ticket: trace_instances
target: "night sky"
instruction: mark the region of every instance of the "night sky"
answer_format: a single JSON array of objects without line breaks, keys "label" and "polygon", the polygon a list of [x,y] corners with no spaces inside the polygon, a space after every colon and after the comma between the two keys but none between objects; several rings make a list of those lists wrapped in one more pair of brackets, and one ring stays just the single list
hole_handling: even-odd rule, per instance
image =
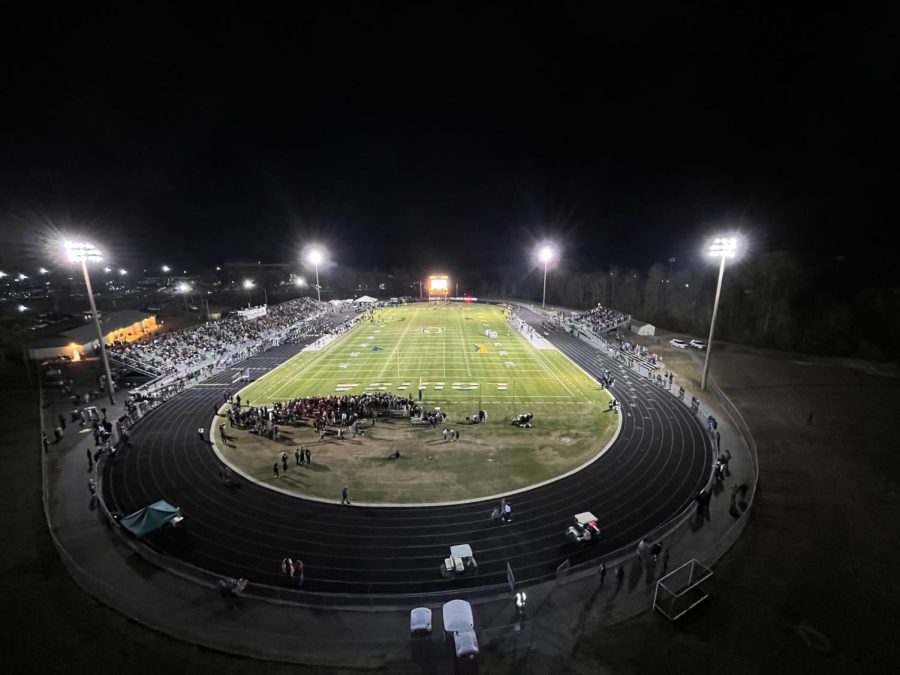
[{"label": "night sky", "polygon": [[129,7],[103,11],[80,5],[75,11],[8,18],[3,31],[3,126],[0,141],[0,213],[4,245],[2,265],[37,252],[37,238],[51,226],[85,230],[131,264],[193,266],[237,260],[291,261],[305,241],[321,241],[337,260],[356,267],[486,268],[528,257],[536,241],[546,236],[559,240],[567,263],[585,269],[613,264],[639,266],[695,254],[708,234],[737,226],[757,249],[785,248],[829,256],[896,250],[885,205],[897,159],[889,149],[896,120],[891,106],[896,70],[895,14],[869,6],[858,14],[732,6],[623,10],[600,3],[478,3],[468,6],[423,2],[301,5],[293,13],[215,6],[207,11]]}]

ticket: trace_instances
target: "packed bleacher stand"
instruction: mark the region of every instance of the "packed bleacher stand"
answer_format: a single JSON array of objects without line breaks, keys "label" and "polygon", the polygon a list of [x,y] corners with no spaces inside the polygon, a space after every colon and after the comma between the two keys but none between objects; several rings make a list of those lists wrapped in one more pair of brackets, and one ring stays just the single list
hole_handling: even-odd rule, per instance
[{"label": "packed bleacher stand", "polygon": [[627,321],[630,316],[599,304],[597,306],[587,311],[579,313],[573,313],[570,320],[583,326],[590,329],[593,333],[599,336],[611,329]]},{"label": "packed bleacher stand", "polygon": [[310,335],[324,327],[328,316],[333,310],[326,305],[310,298],[301,298],[267,307],[266,315],[253,319],[246,319],[235,313],[217,321],[213,321],[185,330],[164,333],[139,342],[113,344],[109,351],[112,357],[127,366],[133,366],[157,376],[185,375],[206,368],[224,367],[264,347],[282,343],[289,337],[294,338],[304,335]]}]

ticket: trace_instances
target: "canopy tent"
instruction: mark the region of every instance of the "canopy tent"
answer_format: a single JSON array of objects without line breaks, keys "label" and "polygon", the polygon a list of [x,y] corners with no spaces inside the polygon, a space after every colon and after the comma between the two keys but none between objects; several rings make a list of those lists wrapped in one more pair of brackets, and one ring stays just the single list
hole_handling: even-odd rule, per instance
[{"label": "canopy tent", "polygon": [[141,537],[160,528],[171,521],[181,518],[181,507],[173,506],[164,500],[160,500],[127,516],[121,520],[121,524],[136,536]]},{"label": "canopy tent", "polygon": [[368,295],[364,295],[356,299],[354,302],[358,304],[369,304],[377,302],[376,299]]}]

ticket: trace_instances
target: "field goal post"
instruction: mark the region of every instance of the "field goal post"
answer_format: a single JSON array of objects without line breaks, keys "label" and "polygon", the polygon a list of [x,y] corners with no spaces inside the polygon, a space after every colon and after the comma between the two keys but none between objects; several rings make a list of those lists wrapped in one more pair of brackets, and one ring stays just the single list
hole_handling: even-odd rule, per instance
[{"label": "field goal post", "polygon": [[673,622],[708,598],[708,594],[702,589],[701,584],[713,576],[713,572],[694,558],[657,580],[653,602],[653,609],[659,612],[668,619]]}]

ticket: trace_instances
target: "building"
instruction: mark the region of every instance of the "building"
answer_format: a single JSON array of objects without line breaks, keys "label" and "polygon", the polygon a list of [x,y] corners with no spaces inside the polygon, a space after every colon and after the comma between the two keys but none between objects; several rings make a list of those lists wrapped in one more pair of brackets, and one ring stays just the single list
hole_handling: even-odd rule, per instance
[{"label": "building", "polygon": [[[92,321],[86,324],[66,330],[57,335],[35,341],[29,348],[29,357],[35,360],[64,356],[77,360],[85,356],[92,356],[99,345],[95,326]],[[127,309],[109,313],[101,317],[100,323],[106,345],[115,342],[135,342],[157,331],[159,327],[154,314],[131,309]]]}]

